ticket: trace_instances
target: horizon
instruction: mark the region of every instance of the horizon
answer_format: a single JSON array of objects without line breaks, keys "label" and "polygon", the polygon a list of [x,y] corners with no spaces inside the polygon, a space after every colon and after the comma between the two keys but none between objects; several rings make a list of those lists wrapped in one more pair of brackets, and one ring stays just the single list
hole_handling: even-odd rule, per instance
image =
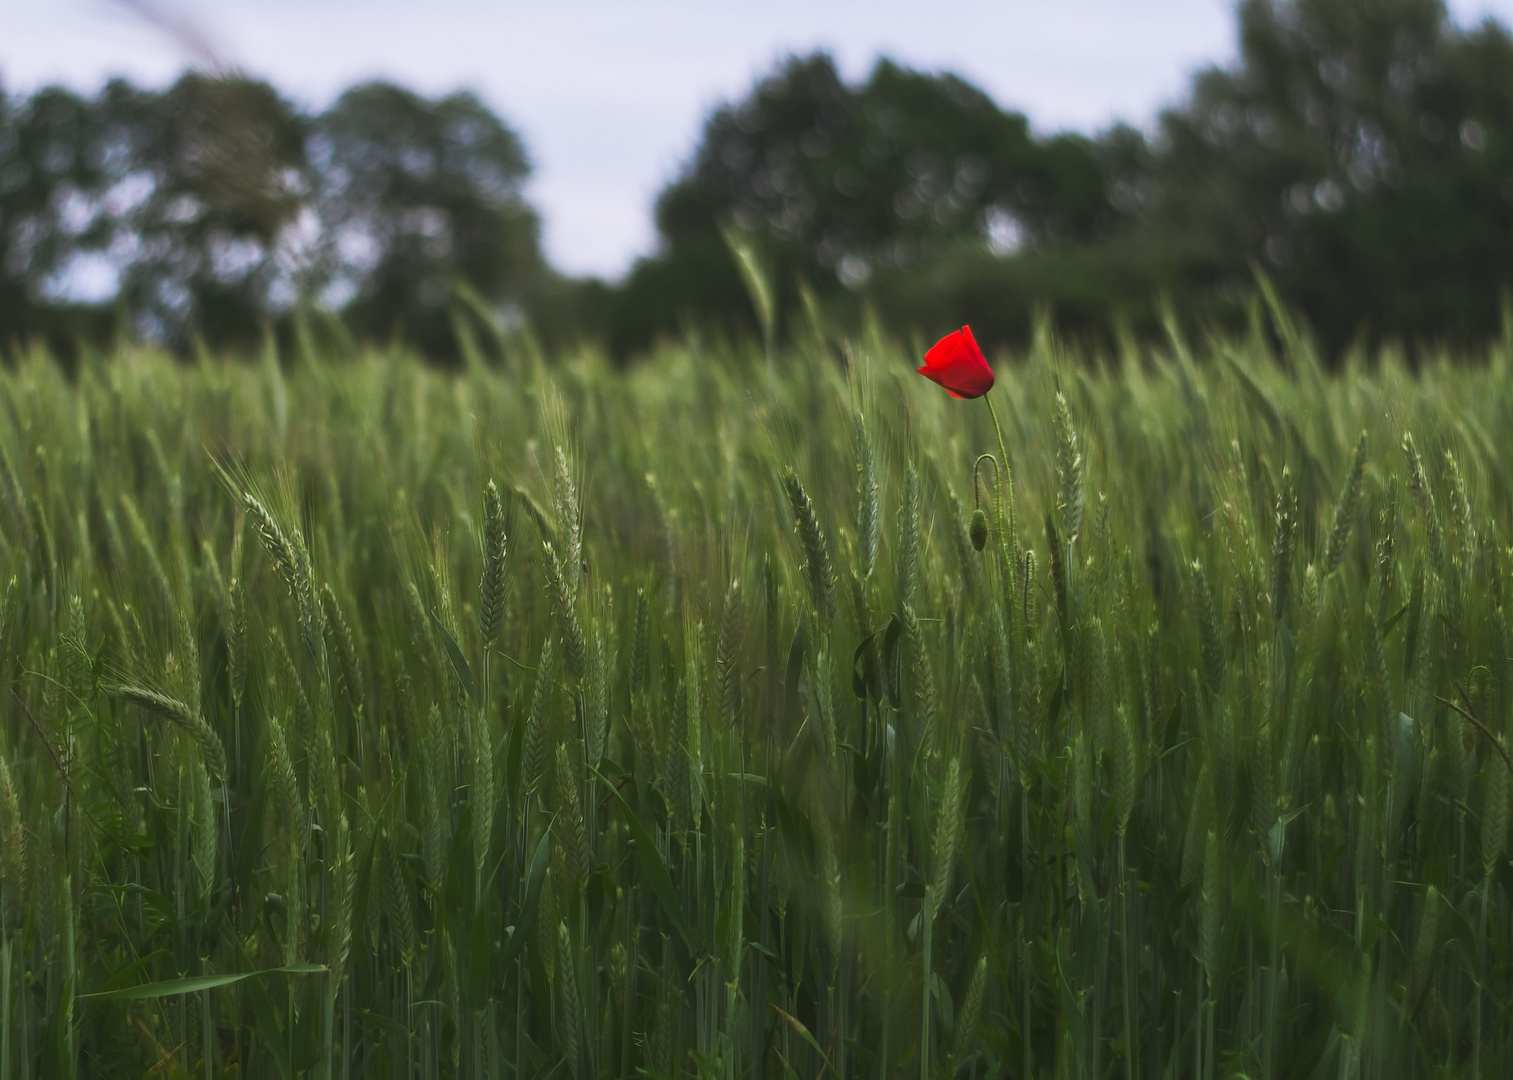
[{"label": "horizon", "polygon": [[[358,6],[350,0],[297,4],[288,0],[156,3],[73,0],[40,8],[13,0],[0,0],[0,89],[24,93],[54,83],[88,94],[118,75],[143,86],[164,87],[186,71],[213,62],[268,83],[302,107],[322,108],[349,85],[386,78],[429,95],[471,89],[521,137],[534,167],[525,195],[542,216],[542,246],[553,267],[566,274],[617,279],[657,246],[652,210],[656,195],[691,158],[707,115],[720,104],[738,99],[785,56],[826,50],[848,82],[862,79],[882,57],[925,72],[953,72],[980,87],[1006,110],[1024,113],[1038,135],[1068,130],[1092,134],[1120,121],[1143,127],[1185,94],[1194,72],[1235,58],[1235,5],[1227,0],[1175,0],[1151,14],[1111,0],[1076,0],[1047,10],[1020,0],[996,7],[956,0],[925,13],[894,0],[871,4],[841,0],[819,7],[791,0],[768,4],[652,0],[633,9],[605,0],[574,0],[544,9],[512,10],[471,0],[454,0],[419,11],[390,0]],[[1457,26],[1513,19],[1513,0],[1458,0],[1447,5]],[[560,61],[564,41],[577,63]]]}]

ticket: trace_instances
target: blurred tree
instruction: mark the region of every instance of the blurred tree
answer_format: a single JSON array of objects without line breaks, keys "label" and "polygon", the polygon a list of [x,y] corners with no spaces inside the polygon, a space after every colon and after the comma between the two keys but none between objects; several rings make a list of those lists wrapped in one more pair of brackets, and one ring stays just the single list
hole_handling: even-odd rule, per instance
[{"label": "blurred tree", "polygon": [[1071,134],[1036,140],[1024,115],[1003,112],[986,94],[956,76],[924,74],[881,60],[863,85],[846,85],[829,56],[822,53],[788,60],[742,101],[715,110],[687,169],[657,200],[656,219],[664,250],[636,267],[623,289],[627,299],[614,348],[620,352],[642,346],[657,332],[675,328],[679,310],[743,312],[744,294],[718,230],[727,221],[757,233],[782,286],[801,276],[822,293],[863,289],[873,274],[921,264],[937,252],[957,249],[964,237],[1000,252],[1103,237],[1119,231],[1122,214],[1108,202],[1092,141]]},{"label": "blurred tree", "polygon": [[1128,168],[1111,189],[1139,208],[1145,228],[1179,250],[1188,287],[1248,281],[1252,260],[1274,275],[1283,294],[1303,309],[1331,347],[1338,350],[1363,329],[1372,336],[1475,342],[1497,331],[1500,295],[1513,281],[1513,38],[1491,21],[1465,31],[1452,25],[1440,0],[1247,0],[1239,6],[1240,54],[1237,66],[1200,73],[1187,104],[1162,116],[1150,166]]},{"label": "blurred tree", "polygon": [[1036,142],[1023,115],[1003,112],[986,94],[953,75],[924,75],[881,60],[866,83],[853,89],[842,82],[829,55],[790,59],[743,103],[718,109],[705,125],[703,139],[686,174],[663,193],[657,204],[657,227],[670,243],[707,233],[725,216],[750,229],[765,229],[814,251],[818,264],[854,283],[872,265],[906,265],[934,241],[998,229],[1004,244],[1092,237],[1113,218],[1088,141],[1072,135]]},{"label": "blurred tree", "polygon": [[52,327],[39,302],[76,238],[91,232],[90,216],[79,204],[85,191],[99,188],[100,171],[82,150],[97,137],[97,123],[86,101],[64,90],[51,87],[25,99],[13,99],[0,92],[0,340],[42,334]]},{"label": "blurred tree", "polygon": [[279,251],[300,207],[302,149],[298,117],[266,84],[250,80],[189,75],[163,93],[143,91],[114,80],[90,101],[58,88],[44,89],[6,113],[0,141],[0,330],[10,337],[66,327],[60,314],[92,302],[117,304],[138,334],[182,345],[195,333],[215,342],[252,335],[271,309],[293,300]]},{"label": "blurred tree", "polygon": [[290,308],[297,298],[303,243],[299,218],[311,186],[304,170],[303,119],[265,83],[244,78],[187,75],[162,95],[136,90],[118,81],[108,85],[98,101],[103,140],[97,156],[109,164],[110,182],[101,200],[102,222],[110,225],[98,249],[115,256],[120,267],[119,300],[139,333],[179,345],[192,334],[216,345],[247,342],[269,318]]},{"label": "blurred tree", "polygon": [[1440,0],[1241,0],[1238,60],[1198,74],[1186,102],[1160,116],[1151,137],[1124,125],[1099,135],[1036,137],[1026,122],[956,76],[915,72],[881,60],[862,83],[846,84],[826,54],[788,59],[741,100],[713,111],[687,167],[656,203],[661,248],[618,284],[565,282],[551,274],[539,251],[539,222],[521,193],[530,166],[518,137],[471,94],[427,99],[383,82],[352,88],[321,116],[301,115],[265,84],[230,74],[186,76],[164,93],[113,82],[92,99],[55,88],[0,100],[0,338],[104,332],[118,311],[125,328],[179,346],[245,342],[307,302],[338,309],[363,337],[401,336],[435,357],[456,355],[449,307],[461,280],[507,321],[528,316],[549,343],[596,336],[625,357],[690,320],[754,332],[750,303],[720,228],[743,228],[771,274],[780,312],[797,310],[802,282],[843,325],[870,305],[893,330],[933,332],[971,320],[986,344],[1024,339],[1037,308],[1051,309],[1060,327],[1107,337],[1124,328],[1159,332],[1157,297],[1165,293],[1189,319],[1231,318],[1260,265],[1337,352],[1357,335],[1472,344],[1498,331],[1500,297],[1513,283],[1513,38],[1498,24],[1456,27]]},{"label": "blurred tree", "polygon": [[546,268],[538,244],[539,220],[521,194],[530,167],[519,137],[472,94],[456,93],[431,102],[392,84],[371,83],[349,90],[314,123],[308,151],[318,193],[315,210],[322,236],[319,265],[323,301],[345,310],[355,329],[366,336],[387,337],[397,333],[434,355],[455,354],[449,315],[453,279],[464,279],[508,320],[543,279]]},{"label": "blurred tree", "polygon": [[297,112],[265,83],[235,76],[191,74],[160,93],[113,80],[93,99],[50,87],[19,101],[0,97],[0,343],[43,334],[55,344],[72,331],[97,338],[116,311],[133,333],[183,349],[197,338],[214,346],[245,345],[305,302],[322,302],[343,311],[358,332],[375,338],[399,332],[432,356],[456,355],[447,311],[454,281],[461,279],[506,314],[545,278],[536,218],[520,194],[529,166],[518,138],[474,96],[459,93],[432,102],[389,84],[373,83],[350,90],[327,112],[311,120]]},{"label": "blurred tree", "polygon": [[622,352],[675,325],[670,298],[709,317],[747,321],[744,293],[715,232],[718,220],[731,219],[760,233],[780,286],[798,274],[820,289],[838,281],[872,303],[894,329],[938,330],[964,318],[990,328],[984,340],[1023,340],[1037,307],[1053,308],[1059,326],[1107,337],[1121,326],[1159,331],[1156,297],[1165,292],[1190,319],[1234,318],[1259,266],[1311,321],[1332,353],[1358,336],[1472,344],[1498,332],[1501,296],[1513,286],[1513,40],[1496,22],[1459,29],[1439,0],[1242,0],[1238,62],[1199,73],[1186,102],[1160,116],[1153,138],[1120,124],[1093,141],[1070,135],[1037,141],[1024,122],[955,77],[922,75],[881,62],[865,85],[848,88],[825,55],[791,60],[742,102],[715,111],[686,173],[665,191],[657,207],[663,252],[637,266],[611,306],[611,339]]}]

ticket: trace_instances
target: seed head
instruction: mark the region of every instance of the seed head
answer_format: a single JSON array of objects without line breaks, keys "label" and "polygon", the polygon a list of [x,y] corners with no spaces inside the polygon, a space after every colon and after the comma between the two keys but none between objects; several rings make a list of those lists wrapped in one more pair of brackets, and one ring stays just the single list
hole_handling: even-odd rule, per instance
[{"label": "seed head", "polygon": [[906,472],[904,498],[899,512],[900,524],[900,542],[896,589],[901,604],[912,605],[917,591],[918,551],[920,528],[920,489],[918,473],[911,461]]},{"label": "seed head", "polygon": [[1358,441],[1350,472],[1336,504],[1327,552],[1326,575],[1333,572],[1343,561],[1358,511],[1364,478],[1367,448],[1367,434],[1363,431]]},{"label": "seed head", "polygon": [[542,777],[545,767],[546,743],[545,729],[549,721],[550,694],[553,680],[554,656],[551,637],[546,637],[543,645],[524,735],[521,756],[521,779],[527,794],[533,794]]},{"label": "seed head", "polygon": [[947,766],[944,788],[936,818],[936,828],[932,846],[933,886],[936,905],[945,903],[952,879],[957,841],[963,825],[963,777],[959,759],[953,755]]},{"label": "seed head", "polygon": [[485,523],[483,541],[483,571],[480,586],[480,631],[485,649],[492,645],[496,637],[502,620],[504,607],[506,538],[505,518],[502,501],[494,481],[490,480],[485,489]]},{"label": "seed head", "polygon": [[1058,482],[1057,509],[1061,516],[1067,543],[1072,543],[1079,537],[1082,521],[1082,484],[1083,456],[1080,449],[1078,435],[1073,425],[1069,405],[1064,395],[1058,389],[1056,396],[1055,430],[1057,442],[1056,465]]},{"label": "seed head", "polygon": [[828,627],[834,618],[836,608],[835,577],[824,532],[819,523],[813,504],[792,468],[783,471],[782,482],[787,494],[805,556],[811,600],[822,625]]},{"label": "seed head", "polygon": [[113,694],[150,713],[164,718],[187,731],[200,746],[207,769],[216,780],[224,781],[227,776],[225,750],[220,738],[203,718],[182,701],[143,687],[118,684],[110,690]]}]

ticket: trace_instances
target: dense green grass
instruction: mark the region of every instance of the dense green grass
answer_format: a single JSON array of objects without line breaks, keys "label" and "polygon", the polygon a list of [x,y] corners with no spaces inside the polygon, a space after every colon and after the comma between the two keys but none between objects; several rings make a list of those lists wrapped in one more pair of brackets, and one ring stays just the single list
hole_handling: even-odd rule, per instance
[{"label": "dense green grass", "polygon": [[184,366],[142,350],[86,362],[71,381],[43,356],[1,371],[0,670],[0,1077],[255,1076],[1067,1077],[1112,1078],[1506,1076],[1513,1064],[1513,869],[1507,858],[1509,769],[1500,753],[1513,713],[1507,604],[1513,603],[1513,350],[1478,368],[1377,366],[1328,375],[1280,317],[1248,340],[1161,348],[1094,373],[1045,343],[1002,369],[994,391],[1009,468],[983,403],[951,400],[886,341],[810,342],[772,360],[687,346],[626,374],[587,360],[546,368],[525,351],[452,375],[391,355]]}]

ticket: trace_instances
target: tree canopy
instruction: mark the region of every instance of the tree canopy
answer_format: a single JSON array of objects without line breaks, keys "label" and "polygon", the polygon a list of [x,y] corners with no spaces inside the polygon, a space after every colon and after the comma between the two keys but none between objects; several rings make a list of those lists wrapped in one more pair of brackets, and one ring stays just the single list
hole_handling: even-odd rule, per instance
[{"label": "tree canopy", "polygon": [[624,350],[679,324],[679,306],[742,314],[748,307],[717,233],[721,221],[754,231],[779,283],[797,272],[818,291],[870,304],[895,329],[937,331],[971,320],[990,342],[1022,339],[1041,308],[1066,328],[1100,333],[1159,328],[1163,302],[1198,320],[1234,318],[1261,269],[1337,353],[1357,336],[1470,345],[1498,332],[1503,295],[1513,282],[1513,39],[1495,22],[1456,27],[1440,0],[1243,0],[1238,9],[1240,48],[1235,63],[1199,72],[1185,101],[1159,116],[1148,133],[1122,123],[1095,136],[1036,136],[1026,122],[956,76],[922,74],[881,61],[864,84],[847,87],[826,55],[789,59],[741,100],[714,111],[686,169],[658,200],[661,252],[639,265],[622,290],[631,301],[613,327]]},{"label": "tree canopy", "polygon": [[1041,311],[1072,333],[1159,332],[1166,309],[1197,322],[1237,318],[1262,269],[1337,354],[1358,336],[1473,346],[1499,331],[1502,297],[1513,285],[1513,42],[1501,24],[1455,25],[1441,0],[1241,0],[1237,59],[1196,74],[1186,98],[1141,129],[1124,123],[1095,134],[1043,133],[961,77],[879,61],[862,81],[847,82],[826,53],[786,57],[739,98],[713,109],[685,165],[655,202],[659,247],[618,282],[572,281],[551,273],[539,249],[539,220],[522,193],[531,165],[519,136],[468,92],[430,99],[384,82],[353,87],[322,113],[303,112],[255,79],[188,75],[161,93],[114,82],[90,98],[57,87],[0,99],[0,343],[42,334],[98,335],[115,326],[173,344],[245,342],[305,304],[328,307],[364,338],[402,337],[434,356],[455,355],[451,306],[464,283],[506,320],[525,319],[549,341],[593,337],[624,358],[691,324],[754,332],[754,312],[726,240],[732,229],[760,259],[775,291],[779,330],[810,302],[844,322],[870,309],[895,331],[933,333],[971,321],[987,346],[1022,340]]},{"label": "tree canopy", "polygon": [[538,246],[539,222],[520,192],[530,167],[523,145],[514,133],[473,94],[456,93],[432,102],[391,84],[370,83],[345,92],[330,110],[314,121],[308,145],[310,166],[317,183],[316,209],[322,231],[319,279],[326,302],[347,312],[356,330],[369,336],[386,337],[401,332],[430,351],[443,350],[450,337],[448,310],[458,278],[497,303],[519,305],[545,268]]},{"label": "tree canopy", "polygon": [[1035,139],[1025,116],[1000,109],[985,93],[955,75],[919,73],[882,59],[861,86],[846,85],[828,54],[788,58],[743,100],[717,108],[705,124],[701,141],[681,176],[660,194],[655,211],[663,250],[636,267],[625,287],[628,311],[641,315],[640,325],[620,325],[619,347],[642,346],[652,334],[675,327],[680,309],[717,306],[741,310],[741,286],[721,236],[722,225],[759,233],[780,280],[798,276],[822,292],[863,289],[877,270],[907,270],[957,246],[963,238],[1005,253],[1029,245],[1098,240],[1119,231],[1123,214],[1107,200],[1093,142],[1078,135]]},{"label": "tree canopy", "polygon": [[1240,58],[1236,67],[1200,73],[1188,103],[1163,115],[1145,188],[1151,200],[1145,223],[1184,248],[1196,279],[1231,280],[1245,276],[1250,261],[1265,267],[1326,338],[1338,346],[1361,330],[1377,335],[1471,341],[1496,331],[1501,292],[1513,284],[1513,40],[1492,21],[1463,31],[1452,24],[1440,0],[1247,0],[1239,8]]},{"label": "tree canopy", "polygon": [[501,308],[520,303],[543,271],[536,218],[519,193],[530,167],[519,138],[475,97],[461,92],[433,101],[383,82],[352,88],[322,115],[304,116],[262,81],[191,74],[159,93],[113,81],[92,99],[51,87],[19,101],[0,101],[0,336],[14,337],[62,326],[57,313],[100,301],[123,315],[130,331],[172,344],[245,342],[301,303],[324,303],[344,312],[358,332],[375,337],[403,333],[428,352],[444,355],[452,346],[446,310],[454,280],[464,280]]}]

